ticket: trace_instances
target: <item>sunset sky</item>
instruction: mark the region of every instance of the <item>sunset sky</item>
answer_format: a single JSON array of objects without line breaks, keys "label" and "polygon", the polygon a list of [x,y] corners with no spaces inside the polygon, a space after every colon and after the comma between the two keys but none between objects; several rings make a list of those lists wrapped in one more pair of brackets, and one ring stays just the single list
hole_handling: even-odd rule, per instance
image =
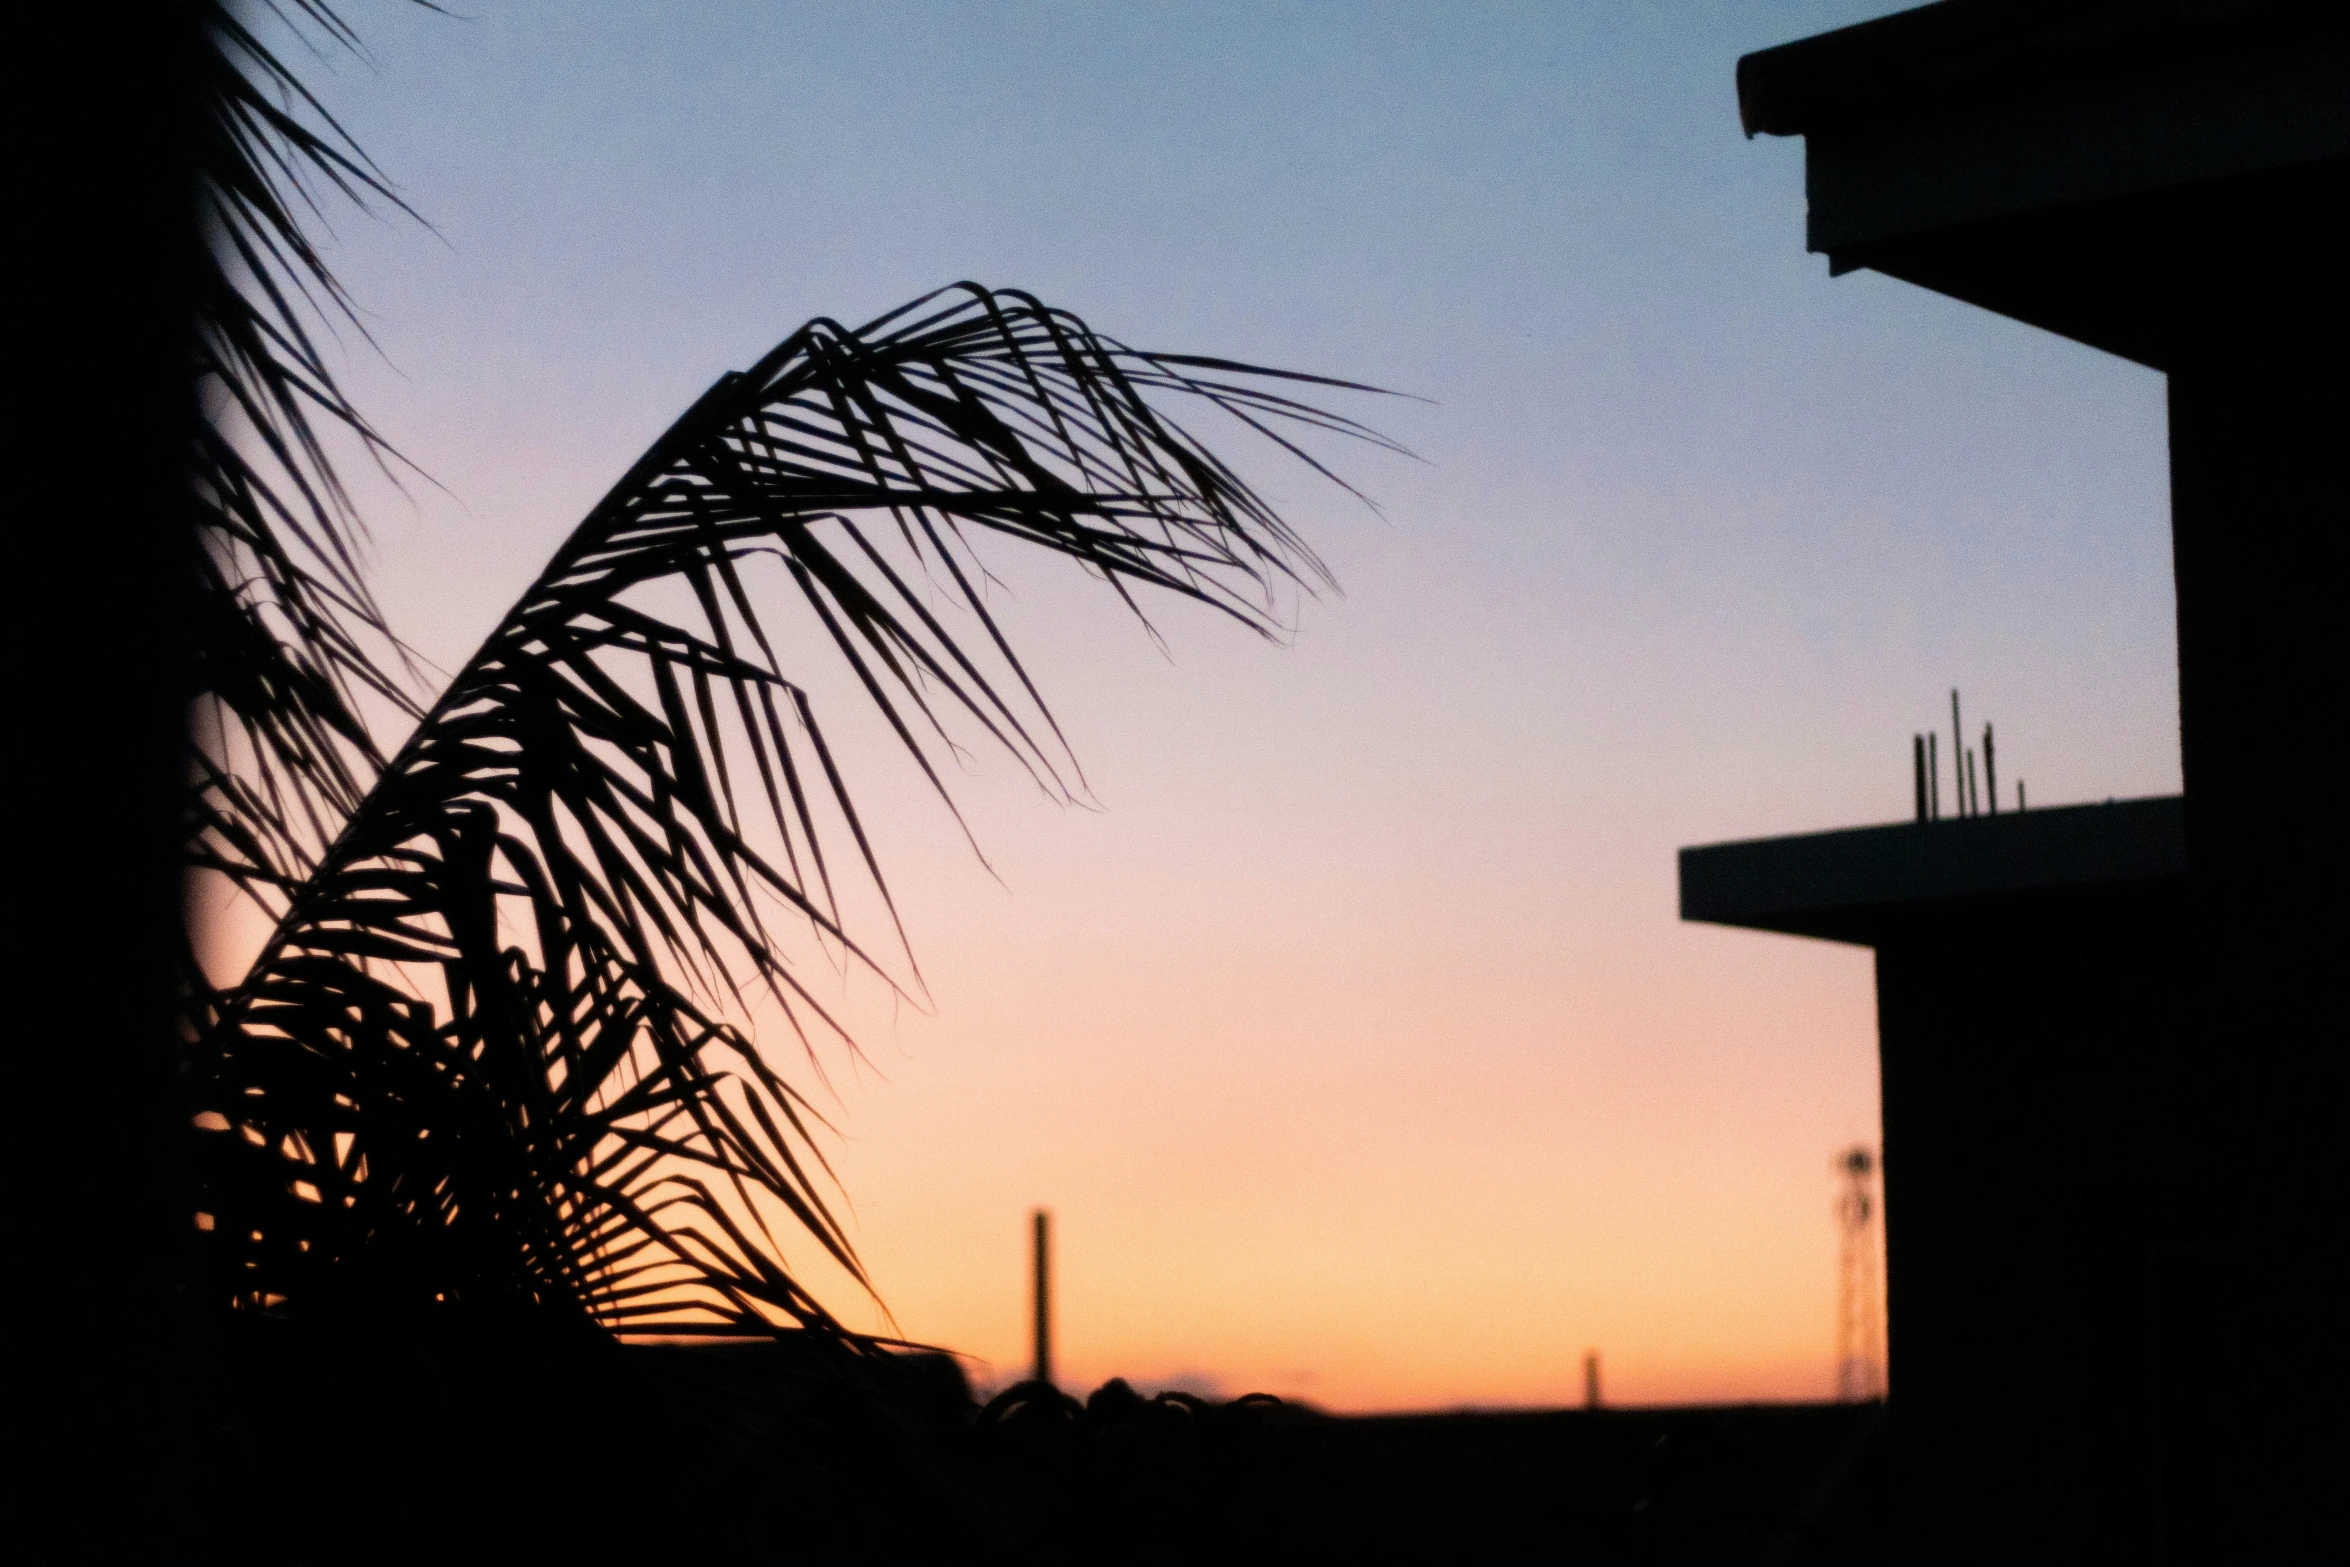
[{"label": "sunset sky", "polygon": [[[1674,851],[1681,845],[1894,820],[1910,810],[1909,735],[1946,721],[1953,684],[2037,805],[2170,792],[2179,786],[2161,377],[1873,273],[1833,280],[1803,248],[1801,143],[1741,137],[1731,73],[1740,53],[1900,8],[1869,3],[1203,4],[471,1],[460,20],[381,0],[350,0],[374,67],[332,57],[303,68],[430,225],[333,213],[332,258],[376,338],[341,359],[354,398],[433,482],[361,486],[391,620],[428,658],[456,667],[584,511],[700,390],[817,314],[854,322],[960,277],[1030,290],[1137,344],[1318,370],[1415,395],[1344,403],[1419,454],[1335,453],[1381,511],[1251,452],[1248,467],[1337,571],[1344,593],[1306,604],[1287,648],[1168,607],[1163,651],[1095,584],[996,552],[1013,630],[1084,765],[1099,809],[1057,807],[983,750],[955,785],[993,875],[904,765],[838,715],[930,993],[927,1014],[848,994],[867,1060],[827,1054],[823,1107],[855,1239],[902,1334],[968,1352],[983,1382],[1025,1365],[1025,1214],[1058,1214],[1062,1379],[1280,1393],[1343,1409],[1577,1402],[1588,1348],[1616,1402],[1825,1397],[1833,1383],[1832,1155],[1877,1128],[1870,954],[1861,949],[1677,923]],[[835,1278],[826,1298],[862,1325],[884,1320]]]}]

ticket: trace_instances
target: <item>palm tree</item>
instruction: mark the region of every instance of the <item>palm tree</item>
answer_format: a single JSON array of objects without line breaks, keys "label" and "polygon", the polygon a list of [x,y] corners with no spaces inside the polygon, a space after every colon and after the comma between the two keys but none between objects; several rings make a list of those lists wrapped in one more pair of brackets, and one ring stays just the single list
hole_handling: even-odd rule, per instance
[{"label": "palm tree", "polygon": [[[339,391],[309,324],[348,308],[301,221],[326,193],[397,204],[388,183],[254,35],[218,4],[210,8],[201,185],[215,241],[200,275],[198,357],[208,416],[195,433],[197,689],[189,863],[265,907],[273,928],[246,971],[220,985],[183,962],[183,1105],[195,1137],[196,1293],[245,1320],[433,1331],[814,1335],[852,1364],[879,1346],[841,1328],[785,1259],[792,1233],[864,1279],[830,1200],[816,1112],[750,1018],[768,1007],[811,1053],[846,1037],[803,971],[819,952],[903,988],[915,985],[878,854],[777,617],[788,615],[845,669],[942,799],[941,757],[959,732],[1003,748],[1046,790],[1066,795],[1075,776],[1065,741],[987,600],[984,543],[1063,555],[1141,612],[1144,592],[1176,594],[1272,635],[1285,591],[1327,580],[1311,550],[1172,410],[1226,414],[1321,471],[1299,436],[1379,437],[1295,394],[1349,383],[1130,347],[1027,295],[956,284],[854,328],[819,319],[708,388],[593,508],[452,681],[421,698],[358,568],[357,521],[328,452],[335,431],[381,462],[398,460]],[[321,0],[287,0],[293,19],[352,42]]]},{"label": "palm tree", "polygon": [[312,815],[298,820],[220,746],[207,759],[198,862],[271,905],[276,928],[242,980],[202,999],[194,1054],[200,1120],[216,1150],[202,1213],[238,1300],[294,1313],[339,1297],[581,1313],[610,1328],[737,1333],[831,1322],[783,1266],[769,1219],[788,1219],[854,1275],[856,1256],[825,1200],[807,1103],[747,1031],[745,1001],[765,997],[809,1045],[841,1031],[787,955],[793,926],[878,974],[891,970],[840,912],[850,876],[889,898],[876,853],[812,705],[769,631],[781,603],[808,614],[940,793],[937,753],[956,718],[1011,752],[1046,789],[1066,790],[1066,748],[986,600],[976,545],[990,534],[1069,557],[1121,594],[1158,588],[1273,631],[1271,585],[1320,575],[1313,556],[1243,482],[1151,400],[1188,395],[1271,434],[1281,421],[1353,431],[1268,386],[1273,371],[1131,349],[1028,297],[961,284],[852,330],[818,320],[700,397],[595,507],[387,761],[375,765],[345,707],[280,716],[282,704],[234,709],[247,757],[300,777]]}]

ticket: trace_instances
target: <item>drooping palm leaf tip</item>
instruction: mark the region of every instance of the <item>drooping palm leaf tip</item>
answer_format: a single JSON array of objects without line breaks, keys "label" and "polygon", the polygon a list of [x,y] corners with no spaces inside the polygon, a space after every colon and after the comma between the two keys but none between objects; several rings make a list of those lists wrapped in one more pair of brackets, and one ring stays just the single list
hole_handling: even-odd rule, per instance
[{"label": "drooping palm leaf tip", "polygon": [[894,922],[880,863],[804,687],[781,655],[783,610],[803,611],[800,643],[836,655],[943,798],[939,758],[957,724],[1002,745],[1049,791],[1073,777],[1058,731],[988,606],[976,546],[987,533],[1070,557],[1123,595],[1151,587],[1205,603],[1262,632],[1277,628],[1280,587],[1322,579],[1322,566],[1261,497],[1161,407],[1170,394],[1231,414],[1306,459],[1297,432],[1380,437],[1288,394],[1299,383],[1348,384],[1126,347],[1027,296],[961,284],[851,331],[819,319],[697,400],[598,504],[421,721],[301,883],[261,957],[219,1004],[199,1044],[204,1118],[219,1151],[205,1219],[245,1302],[298,1310],[362,1290],[370,1299],[562,1310],[622,1331],[737,1332],[832,1322],[787,1265],[784,1234],[796,1229],[860,1279],[855,1253],[830,1206],[809,1104],[749,1032],[750,1007],[764,1003],[809,1046],[841,1033],[790,955],[812,943],[879,975],[885,963],[842,913],[849,878]]},{"label": "drooping palm leaf tip", "polygon": [[[355,310],[305,229],[327,196],[407,211],[376,167],[230,4],[199,0],[206,41],[196,157],[208,248],[196,284],[195,372],[206,408],[189,464],[204,546],[195,561],[198,664],[190,673],[199,786],[190,799],[195,859],[276,912],[365,791],[381,761],[364,710],[407,722],[422,712],[385,661],[394,641],[359,569],[360,523],[330,458],[329,439],[340,435],[377,462],[397,459],[337,386],[320,334],[361,330]],[[358,39],[321,0],[271,0],[263,9],[309,46],[358,51]],[[208,1001],[203,975],[189,963],[190,1004],[200,1013]]]}]

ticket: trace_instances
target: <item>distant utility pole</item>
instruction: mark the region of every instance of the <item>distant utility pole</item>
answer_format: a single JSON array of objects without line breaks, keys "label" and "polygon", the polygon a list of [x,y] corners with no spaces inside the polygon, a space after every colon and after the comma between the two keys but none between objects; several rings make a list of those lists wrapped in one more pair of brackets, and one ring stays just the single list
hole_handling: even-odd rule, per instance
[{"label": "distant utility pole", "polygon": [[1600,1360],[1598,1352],[1594,1349],[1587,1352],[1584,1358],[1584,1407],[1588,1410],[1599,1410],[1602,1406],[1600,1375]]},{"label": "distant utility pole", "polygon": [[1840,1402],[1862,1402],[1884,1397],[1885,1389],[1876,1261],[1874,1180],[1877,1160],[1867,1146],[1853,1146],[1837,1156],[1833,1165],[1844,1181],[1834,1208],[1841,1235],[1837,1344],[1837,1397]]},{"label": "distant utility pole", "polygon": [[1033,1357],[1032,1380],[1048,1384],[1053,1382],[1051,1327],[1050,1246],[1050,1213],[1039,1207],[1032,1214],[1033,1305]]}]

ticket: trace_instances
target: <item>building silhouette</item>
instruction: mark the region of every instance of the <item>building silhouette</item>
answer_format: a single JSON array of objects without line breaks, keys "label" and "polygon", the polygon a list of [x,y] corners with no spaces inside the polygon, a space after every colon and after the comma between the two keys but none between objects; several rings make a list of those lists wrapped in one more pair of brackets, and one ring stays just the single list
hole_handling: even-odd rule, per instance
[{"label": "building silhouette", "polygon": [[1876,951],[1883,1095],[1892,1448],[1903,1561],[2264,1562],[2350,1559],[2341,1494],[2344,1231],[2343,839],[2330,740],[2349,690],[2334,568],[2350,504],[2350,369],[2344,210],[2350,187],[2350,8],[2279,0],[1951,0],[1747,56],[1737,74],[1747,132],[1805,137],[1809,243],[1836,275],[1868,267],[2117,354],[2168,375],[2184,798],[1969,816],[1682,851],[1683,917],[1864,944]]}]

